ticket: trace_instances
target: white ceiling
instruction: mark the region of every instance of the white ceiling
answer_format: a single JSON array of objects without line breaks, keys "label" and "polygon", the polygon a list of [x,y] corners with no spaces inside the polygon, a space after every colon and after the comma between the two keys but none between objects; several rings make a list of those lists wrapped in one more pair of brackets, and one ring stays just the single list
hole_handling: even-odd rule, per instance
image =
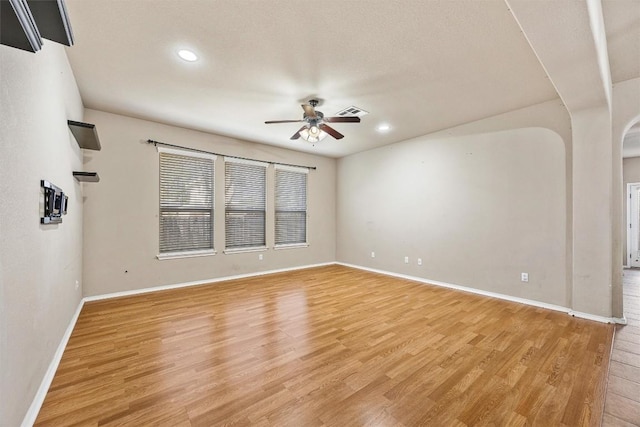
[{"label": "white ceiling", "polygon": [[[326,0],[320,3],[306,0],[128,1],[66,0],[76,42],[67,52],[86,107],[322,155],[339,157],[552,99],[558,96],[503,0],[359,1]],[[318,109],[328,116],[352,104],[370,112],[360,124],[340,123],[332,125],[346,137],[338,142],[330,137],[315,145],[288,139],[300,127],[299,123],[264,125],[264,120],[301,119],[302,111],[299,104],[315,95],[325,101]],[[626,51],[638,41],[627,38],[629,14],[616,4],[634,0],[604,0],[605,21],[619,37],[608,45],[614,80],[640,73]],[[201,60],[188,64],[175,55],[181,48],[193,49]],[[391,125],[391,131],[381,134],[374,129],[383,121]],[[550,13],[563,4],[549,3]]]},{"label": "white ceiling", "polygon": [[[607,45],[612,79],[614,83],[640,77],[640,0],[603,0],[603,14],[607,39]],[[624,158],[640,156],[640,121],[630,128],[624,137],[622,154]]]},{"label": "white ceiling", "polygon": [[614,83],[640,77],[640,0],[603,0],[603,14],[607,39],[607,44],[611,73],[612,82]]}]

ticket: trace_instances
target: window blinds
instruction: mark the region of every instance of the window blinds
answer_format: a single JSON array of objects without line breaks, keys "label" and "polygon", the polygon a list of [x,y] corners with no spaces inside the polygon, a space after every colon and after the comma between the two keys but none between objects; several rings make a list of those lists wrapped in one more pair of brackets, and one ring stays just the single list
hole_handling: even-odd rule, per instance
[{"label": "window blinds", "polygon": [[214,184],[214,157],[194,156],[167,151],[160,153],[160,253],[180,252],[213,249]]},{"label": "window blinds", "polygon": [[266,187],[266,165],[262,163],[225,159],[225,237],[227,249],[261,247],[266,246],[265,235]]},{"label": "window blinds", "polygon": [[297,244],[306,243],[307,193],[307,173],[277,168],[275,189],[276,197],[275,203],[276,207],[275,218],[275,245]]}]

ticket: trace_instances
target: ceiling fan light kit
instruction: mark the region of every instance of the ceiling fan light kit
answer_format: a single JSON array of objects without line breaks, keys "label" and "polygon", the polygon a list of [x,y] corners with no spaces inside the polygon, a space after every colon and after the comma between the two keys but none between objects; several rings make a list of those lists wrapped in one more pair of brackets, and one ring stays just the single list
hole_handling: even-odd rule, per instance
[{"label": "ceiling fan light kit", "polygon": [[324,139],[328,134],[314,125],[307,128],[306,127],[299,132],[299,136],[303,139],[308,142],[315,143],[320,141]]},{"label": "ceiling fan light kit", "polygon": [[326,124],[327,122],[360,123],[360,118],[356,116],[325,117],[323,113],[314,109],[318,104],[318,99],[311,99],[308,104],[301,105],[304,111],[302,120],[290,120],[266,121],[265,124],[288,123],[306,123],[289,139],[294,140],[301,138],[308,142],[315,143],[321,141],[329,135],[336,139],[341,139],[345,136]]}]

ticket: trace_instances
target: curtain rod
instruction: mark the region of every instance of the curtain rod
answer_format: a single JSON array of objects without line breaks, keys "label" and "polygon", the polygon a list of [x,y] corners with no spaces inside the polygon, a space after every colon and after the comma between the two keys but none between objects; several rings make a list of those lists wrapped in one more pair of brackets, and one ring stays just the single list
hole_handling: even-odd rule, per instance
[{"label": "curtain rod", "polygon": [[227,155],[219,153],[202,150],[188,147],[181,146],[148,139],[147,143],[155,146],[159,145],[181,149],[191,151],[220,156],[227,157],[244,160],[257,161],[270,164],[286,166],[305,168],[310,170],[314,170],[318,169],[314,166],[306,166],[279,162],[267,161],[260,160],[237,156]]}]

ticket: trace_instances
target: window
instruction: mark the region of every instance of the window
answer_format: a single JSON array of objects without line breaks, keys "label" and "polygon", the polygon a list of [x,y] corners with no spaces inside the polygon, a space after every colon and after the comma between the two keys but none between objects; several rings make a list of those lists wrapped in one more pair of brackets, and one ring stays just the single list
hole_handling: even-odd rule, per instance
[{"label": "window", "polygon": [[266,164],[258,162],[229,158],[225,158],[225,231],[226,249],[235,250],[262,248],[266,247],[265,234],[266,186]]},{"label": "window", "polygon": [[276,166],[275,185],[275,210],[275,242],[276,246],[306,244],[307,194],[307,169],[297,169]]},{"label": "window", "polygon": [[184,255],[211,254],[214,248],[213,244],[214,192],[214,166],[215,156],[187,152],[162,148],[158,148],[160,159],[160,253],[159,258],[171,258],[170,254],[185,253]]}]

